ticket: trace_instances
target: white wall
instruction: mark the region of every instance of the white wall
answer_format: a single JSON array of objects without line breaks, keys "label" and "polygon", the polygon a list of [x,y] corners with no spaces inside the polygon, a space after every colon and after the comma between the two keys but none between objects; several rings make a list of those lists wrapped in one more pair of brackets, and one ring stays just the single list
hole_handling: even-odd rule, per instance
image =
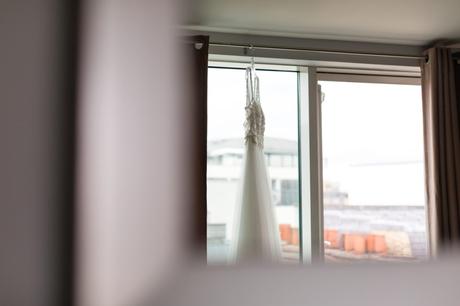
[{"label": "white wall", "polygon": [[79,233],[78,290],[78,305],[97,306],[137,305],[151,295],[155,295],[180,266],[187,254],[183,230],[186,226],[187,209],[190,205],[192,161],[188,160],[187,153],[189,143],[187,109],[179,94],[183,88],[178,82],[178,48],[174,46],[176,32],[174,28],[179,10],[175,1],[166,0],[146,1],[127,1],[98,0],[88,1],[83,11],[83,44],[80,81],[81,97],[80,106],[78,200]]}]

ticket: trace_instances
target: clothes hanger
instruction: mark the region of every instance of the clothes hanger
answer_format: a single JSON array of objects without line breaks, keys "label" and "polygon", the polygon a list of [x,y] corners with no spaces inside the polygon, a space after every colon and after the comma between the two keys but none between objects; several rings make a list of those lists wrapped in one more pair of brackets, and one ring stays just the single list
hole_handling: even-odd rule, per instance
[{"label": "clothes hanger", "polygon": [[252,44],[251,44],[249,48],[249,49],[251,52],[251,69],[255,74],[255,63],[254,52],[255,50]]},{"label": "clothes hanger", "polygon": [[248,50],[251,56],[250,63],[250,77],[251,93],[251,97],[254,98],[255,98],[256,83],[257,75],[256,77],[255,61],[254,52],[255,54],[255,49],[253,45],[251,43],[249,46],[249,50]]}]

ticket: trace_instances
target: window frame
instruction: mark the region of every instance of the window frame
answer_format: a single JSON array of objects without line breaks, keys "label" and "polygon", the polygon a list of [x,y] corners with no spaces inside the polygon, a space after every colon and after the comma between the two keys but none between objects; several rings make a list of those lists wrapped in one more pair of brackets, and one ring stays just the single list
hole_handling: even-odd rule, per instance
[{"label": "window frame", "polygon": [[[316,65],[300,65],[288,60],[281,59],[275,64],[263,60],[259,62],[256,58],[256,67],[260,70],[297,72],[298,78],[298,144],[299,198],[299,210],[300,262],[306,264],[324,262],[323,189],[323,180],[322,173],[323,169],[322,146],[321,100],[322,96],[319,81],[330,81],[372,83],[411,85],[421,85],[421,71],[401,69],[396,69],[392,66],[388,66],[388,70],[381,66],[377,69],[372,65],[365,69],[351,63],[345,67],[324,66],[321,62]],[[214,57],[211,53],[207,68],[245,69],[251,60],[246,56],[233,56],[227,62],[223,56]],[[431,250],[430,245],[430,235],[427,235],[427,251]],[[427,219],[427,229],[430,227]]]},{"label": "window frame", "polygon": [[[319,82],[322,81],[335,81],[340,82],[363,83],[383,84],[404,85],[421,85],[421,74],[406,75],[390,74],[359,74],[353,72],[350,68],[349,70],[345,70],[341,73],[333,73],[323,72],[317,73],[317,86],[320,87]],[[427,252],[427,257],[429,258],[433,256],[431,246],[431,236],[428,232],[430,227],[428,215],[428,202],[425,196],[425,218],[427,234],[426,236]],[[321,197],[321,203],[317,204],[321,207],[321,215],[325,211]],[[322,127],[319,125],[320,135],[322,134]],[[324,261],[324,254],[322,254],[321,260]],[[323,244],[321,248],[322,253],[324,249],[324,245]],[[322,167],[322,155],[321,157],[321,169]],[[321,220],[324,220],[324,216],[321,216]],[[319,110],[321,107],[321,103],[319,103]],[[321,118],[321,111],[320,109],[319,115]],[[320,229],[324,231],[324,228]],[[313,244],[312,247],[316,247]]]}]

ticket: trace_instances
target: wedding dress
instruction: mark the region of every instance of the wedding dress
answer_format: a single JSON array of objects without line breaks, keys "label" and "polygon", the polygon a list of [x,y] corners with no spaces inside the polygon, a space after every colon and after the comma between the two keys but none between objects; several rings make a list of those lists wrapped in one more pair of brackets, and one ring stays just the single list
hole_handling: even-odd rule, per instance
[{"label": "wedding dress", "polygon": [[247,100],[246,104],[245,139],[245,151],[240,191],[237,202],[235,214],[233,242],[231,252],[231,261],[236,262],[250,260],[278,261],[281,257],[280,239],[271,194],[271,186],[267,172],[263,150],[265,124],[265,120],[259,97],[259,80],[255,73],[254,67],[246,68]]}]

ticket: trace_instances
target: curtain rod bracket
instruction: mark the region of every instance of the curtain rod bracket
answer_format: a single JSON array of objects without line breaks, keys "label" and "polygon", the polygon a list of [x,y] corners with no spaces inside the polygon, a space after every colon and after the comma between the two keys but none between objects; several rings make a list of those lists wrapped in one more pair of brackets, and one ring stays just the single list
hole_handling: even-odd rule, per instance
[{"label": "curtain rod bracket", "polygon": [[249,44],[249,45],[243,48],[243,51],[244,55],[248,56],[251,52],[252,57],[254,54],[254,48],[253,44]]}]

